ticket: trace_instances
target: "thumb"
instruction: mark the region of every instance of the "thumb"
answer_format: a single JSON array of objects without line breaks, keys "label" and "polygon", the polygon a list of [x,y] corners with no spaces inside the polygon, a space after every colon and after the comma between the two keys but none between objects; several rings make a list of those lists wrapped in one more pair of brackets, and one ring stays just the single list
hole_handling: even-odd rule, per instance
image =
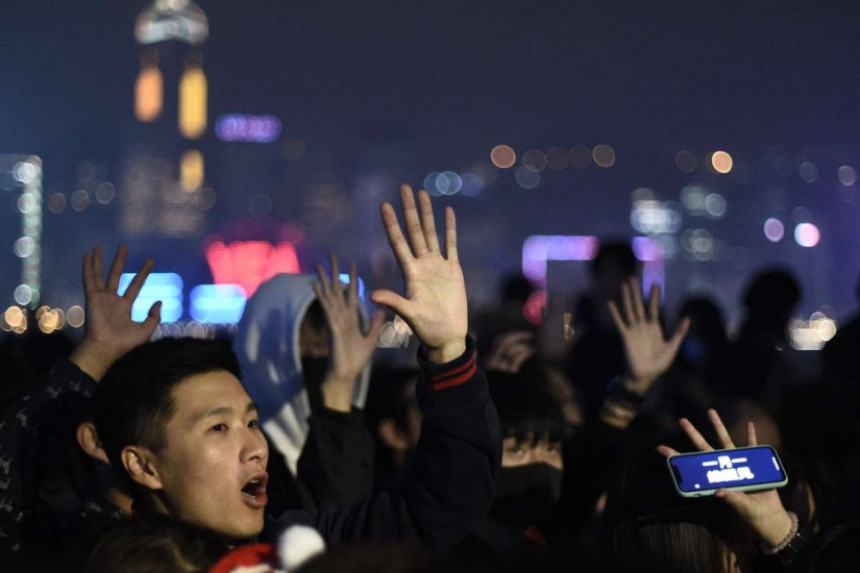
[{"label": "thumb", "polygon": [[678,326],[669,341],[670,350],[673,356],[677,353],[680,346],[686,336],[690,326],[690,319],[686,316]]},{"label": "thumb", "polygon": [[148,312],[148,316],[142,324],[146,333],[148,338],[151,337],[160,322],[161,318],[162,301],[156,301],[151,307]]},{"label": "thumb", "polygon": [[386,306],[396,313],[405,318],[408,316],[407,308],[409,304],[408,300],[390,290],[382,289],[374,291],[371,295],[371,299],[374,303]]}]

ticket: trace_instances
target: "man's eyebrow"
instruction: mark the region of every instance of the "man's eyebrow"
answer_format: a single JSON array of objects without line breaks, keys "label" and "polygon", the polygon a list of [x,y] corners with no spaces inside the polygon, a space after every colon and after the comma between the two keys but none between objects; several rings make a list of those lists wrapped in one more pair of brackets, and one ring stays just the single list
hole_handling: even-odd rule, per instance
[{"label": "man's eyebrow", "polygon": [[[229,406],[220,406],[206,411],[194,417],[193,422],[195,424],[207,418],[219,415],[232,413],[235,410]],[[249,402],[245,411],[246,415],[250,413],[259,413],[259,408],[258,404],[254,402]]]}]

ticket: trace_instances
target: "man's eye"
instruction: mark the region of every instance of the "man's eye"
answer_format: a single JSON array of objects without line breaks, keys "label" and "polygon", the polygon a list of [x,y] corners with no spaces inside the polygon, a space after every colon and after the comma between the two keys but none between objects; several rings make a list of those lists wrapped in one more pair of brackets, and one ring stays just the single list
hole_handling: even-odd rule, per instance
[{"label": "man's eye", "polygon": [[227,425],[222,423],[223,424],[217,424],[213,426],[212,426],[211,430],[213,430],[217,432],[222,432],[227,430]]},{"label": "man's eye", "polygon": [[248,422],[248,427],[254,429],[255,429],[259,428],[259,420],[257,420],[255,419]]}]

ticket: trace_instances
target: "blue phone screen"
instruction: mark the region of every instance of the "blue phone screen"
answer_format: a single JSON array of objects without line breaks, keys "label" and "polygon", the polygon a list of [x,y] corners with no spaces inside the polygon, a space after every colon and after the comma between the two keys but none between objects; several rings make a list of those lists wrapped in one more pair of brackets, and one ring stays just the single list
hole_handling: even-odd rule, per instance
[{"label": "blue phone screen", "polygon": [[739,486],[755,485],[785,481],[786,477],[782,464],[771,447],[767,446],[685,454],[669,459],[681,492],[692,492]]}]

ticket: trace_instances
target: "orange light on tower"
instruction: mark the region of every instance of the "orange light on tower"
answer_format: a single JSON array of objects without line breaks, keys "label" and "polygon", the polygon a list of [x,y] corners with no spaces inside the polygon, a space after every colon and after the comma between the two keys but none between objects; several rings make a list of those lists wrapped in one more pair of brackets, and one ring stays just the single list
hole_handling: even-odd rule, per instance
[{"label": "orange light on tower", "polygon": [[135,89],[135,117],[142,122],[152,122],[160,116],[163,108],[163,76],[158,67],[157,56],[148,56],[143,59],[140,72],[137,79]]},{"label": "orange light on tower", "polygon": [[183,153],[180,162],[180,182],[183,191],[189,193],[196,191],[202,186],[205,176],[203,154],[197,150],[188,150]]},{"label": "orange light on tower", "polygon": [[181,134],[188,139],[196,139],[202,136],[207,126],[207,80],[205,74],[199,64],[190,64],[186,68],[180,81],[180,95],[178,127]]}]

